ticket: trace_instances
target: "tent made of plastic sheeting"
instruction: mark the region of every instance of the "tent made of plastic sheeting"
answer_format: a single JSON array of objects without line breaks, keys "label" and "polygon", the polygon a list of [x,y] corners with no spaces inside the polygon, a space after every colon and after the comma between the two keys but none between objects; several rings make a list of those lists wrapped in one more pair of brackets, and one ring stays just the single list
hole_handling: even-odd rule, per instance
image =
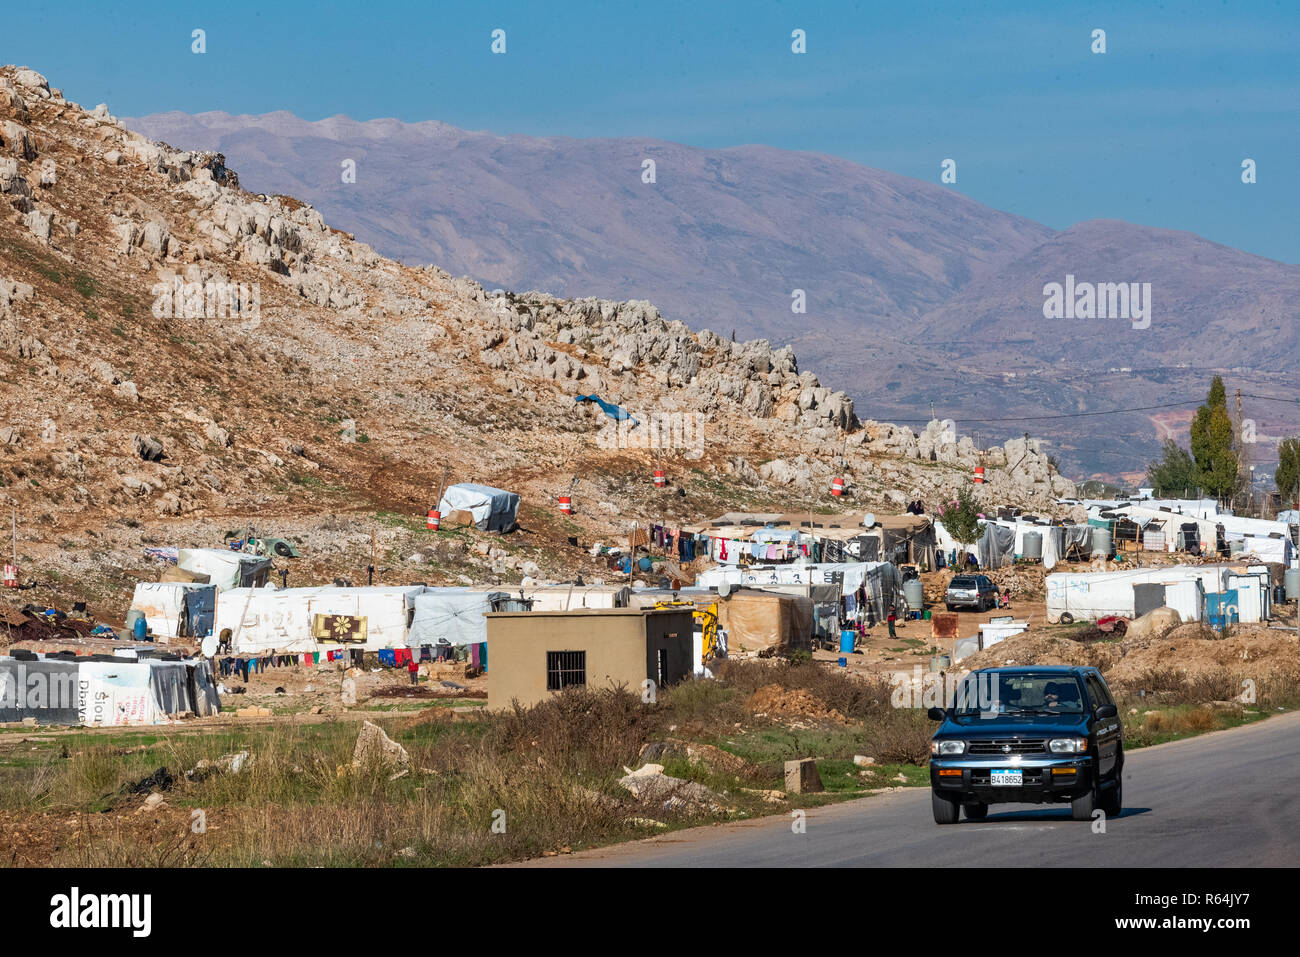
[{"label": "tent made of plastic sheeting", "polygon": [[727,631],[729,652],[759,652],[771,649],[782,653],[810,649],[814,630],[814,613],[812,599],[805,597],[742,588],[719,601],[719,626]]},{"label": "tent made of plastic sheeting", "polygon": [[407,647],[416,596],[426,590],[424,585],[403,586],[331,587],[237,589],[218,594],[214,634],[230,643],[234,653],[287,652],[314,652],[323,644],[339,644],[371,650]]},{"label": "tent made of plastic sheeting", "polygon": [[[142,611],[150,631],[155,635],[169,638],[186,637],[203,637],[211,632],[213,612],[215,608],[216,586],[181,582],[147,582],[136,584],[131,608]],[[205,616],[207,631],[203,630]]]},{"label": "tent made of plastic sheeting", "polygon": [[1222,510],[1215,499],[1111,499],[1107,500],[1089,499],[1080,500],[1070,499],[1060,499],[1058,504],[1082,504],[1091,513],[1096,511],[1109,510],[1125,507],[1138,507],[1175,513],[1177,515],[1203,520],[1214,519],[1221,515],[1231,515],[1230,511]]},{"label": "tent made of plastic sheeting", "polygon": [[220,703],[208,663],[205,659],[168,660],[119,658],[98,655],[84,658],[27,660],[0,657],[0,721],[20,721],[28,717],[43,725],[121,726],[166,723],[172,715],[187,713],[204,716],[220,713]]},{"label": "tent made of plastic sheeting", "polygon": [[482,643],[487,641],[486,613],[501,610],[497,605],[510,597],[505,591],[473,591],[467,588],[429,588],[414,597],[414,616],[407,638],[408,645],[414,647],[444,643],[460,646]]},{"label": "tent made of plastic sheeting", "polygon": [[463,511],[469,513],[476,528],[485,531],[509,532],[516,526],[520,496],[516,493],[484,485],[464,483],[451,486],[445,491],[439,504],[439,510],[445,517],[456,511]]},{"label": "tent made of plastic sheeting", "polygon": [[1219,527],[1216,520],[1201,519],[1191,515],[1179,515],[1145,506],[1136,506],[1126,505],[1107,511],[1114,517],[1126,517],[1145,528],[1151,522],[1164,522],[1164,547],[1167,552],[1173,552],[1181,549],[1187,542],[1182,530],[1184,525],[1195,525],[1196,535],[1204,554],[1210,554],[1216,550],[1219,537]]},{"label": "tent made of plastic sheeting", "polygon": [[237,588],[260,587],[267,582],[272,566],[272,559],[225,549],[182,549],[178,550],[178,567],[193,574],[207,577],[207,583],[222,591]]},{"label": "tent made of plastic sheeting", "polygon": [[902,602],[902,576],[891,562],[857,562],[852,563],[797,563],[790,565],[756,566],[741,568],[726,566],[711,568],[697,574],[695,586],[716,588],[724,582],[733,587],[760,588],[794,585],[838,585],[842,596],[854,595],[862,587],[879,620],[884,620],[889,604]]},{"label": "tent made of plastic sheeting", "polygon": [[1300,524],[1300,510],[1292,509],[1287,509],[1279,512],[1277,516],[1277,520],[1288,525],[1295,525]]},{"label": "tent made of plastic sheeting", "polygon": [[[1238,554],[1242,557],[1252,556],[1266,562],[1289,566],[1295,554],[1294,546],[1289,537],[1261,536],[1247,535],[1235,540],[1229,535],[1228,539],[1235,558]],[[1239,552],[1235,546],[1239,540],[1240,544]]]},{"label": "tent made of plastic sheeting", "polygon": [[879,537],[880,545],[877,554],[880,560],[896,565],[914,563],[929,569],[936,568],[936,552],[939,547],[939,534],[934,520],[927,516],[905,514],[894,516],[878,515],[874,526],[862,534]]},{"label": "tent made of plastic sheeting", "polygon": [[585,608],[599,609],[628,607],[631,590],[627,585],[584,585],[557,584],[526,586],[511,591],[513,595],[522,593],[523,598],[533,600],[533,611],[567,611]]},{"label": "tent made of plastic sheeting", "polygon": [[[1046,578],[1048,622],[1056,623],[1067,617],[1074,621],[1094,620],[1108,616],[1134,617],[1137,608],[1133,585],[1158,584],[1166,586],[1166,605],[1170,599],[1179,601],[1179,613],[1186,620],[1199,620],[1203,617],[1204,595],[1222,591],[1225,575],[1233,571],[1229,566],[1206,565],[1100,572],[1069,572],[1049,574]],[[1194,582],[1198,586],[1200,599],[1192,597],[1192,592],[1171,587],[1184,582]]]},{"label": "tent made of plastic sheeting", "polygon": [[989,522],[984,525],[984,531],[977,545],[977,556],[981,569],[995,569],[1011,562],[1014,556],[1015,534],[1012,528]]},{"label": "tent made of plastic sheeting", "polygon": [[637,608],[652,608],[657,604],[663,602],[683,601],[690,602],[699,610],[703,610],[719,600],[718,594],[711,589],[699,587],[694,588],[670,589],[653,588],[631,589],[628,607]]}]

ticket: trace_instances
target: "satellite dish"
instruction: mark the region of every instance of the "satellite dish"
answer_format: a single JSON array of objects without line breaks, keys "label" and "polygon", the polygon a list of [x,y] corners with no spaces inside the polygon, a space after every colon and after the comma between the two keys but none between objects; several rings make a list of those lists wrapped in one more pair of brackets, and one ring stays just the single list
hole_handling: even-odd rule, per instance
[{"label": "satellite dish", "polygon": [[202,653],[204,657],[210,658],[215,656],[218,648],[218,641],[214,636],[210,635],[202,639],[201,646]]},{"label": "satellite dish", "polygon": [[869,528],[875,525],[876,519],[874,513],[866,513],[863,518],[862,525]]},{"label": "satellite dish", "polygon": [[720,597],[727,597],[731,591],[731,582],[724,580],[717,585],[717,592]]}]

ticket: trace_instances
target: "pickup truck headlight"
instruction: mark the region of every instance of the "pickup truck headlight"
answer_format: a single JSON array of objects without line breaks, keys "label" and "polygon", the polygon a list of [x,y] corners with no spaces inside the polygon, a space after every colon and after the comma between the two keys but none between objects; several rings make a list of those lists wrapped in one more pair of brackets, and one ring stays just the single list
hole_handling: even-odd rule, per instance
[{"label": "pickup truck headlight", "polygon": [[1085,753],[1088,749],[1088,743],[1086,738],[1058,738],[1049,741],[1049,751],[1053,753],[1065,753],[1069,754],[1078,753]]},{"label": "pickup truck headlight", "polygon": [[966,742],[961,740],[942,740],[931,742],[931,750],[933,755],[959,755],[964,754],[966,747]]}]

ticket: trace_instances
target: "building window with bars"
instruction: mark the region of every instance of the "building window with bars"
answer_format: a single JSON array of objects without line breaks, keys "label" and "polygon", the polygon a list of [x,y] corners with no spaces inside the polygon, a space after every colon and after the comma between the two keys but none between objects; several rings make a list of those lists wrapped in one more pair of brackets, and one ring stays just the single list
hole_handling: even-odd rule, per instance
[{"label": "building window with bars", "polygon": [[571,686],[586,686],[586,670],[585,651],[547,651],[547,691],[558,691]]}]

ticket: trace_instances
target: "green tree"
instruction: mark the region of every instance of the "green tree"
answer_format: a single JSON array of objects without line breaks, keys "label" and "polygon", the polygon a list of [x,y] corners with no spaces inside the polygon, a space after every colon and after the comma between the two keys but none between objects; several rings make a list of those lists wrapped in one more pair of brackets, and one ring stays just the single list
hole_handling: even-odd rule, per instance
[{"label": "green tree", "polygon": [[1221,377],[1215,376],[1205,403],[1198,408],[1191,425],[1191,454],[1195,461],[1199,480],[1197,484],[1210,494],[1220,498],[1228,497],[1236,491],[1239,481],[1239,462],[1233,446],[1234,428],[1227,408],[1226,393]]},{"label": "green tree", "polygon": [[960,545],[969,547],[979,540],[981,531],[978,520],[981,509],[970,488],[966,486],[960,486],[957,491],[955,500],[945,505],[940,511],[938,517],[946,530]]},{"label": "green tree", "polygon": [[1293,507],[1300,507],[1296,502],[1297,496],[1297,485],[1300,481],[1300,437],[1283,439],[1278,446],[1279,461],[1275,474],[1276,485],[1283,503],[1291,503]]},{"label": "green tree", "polygon": [[1163,444],[1161,460],[1148,464],[1148,481],[1157,497],[1182,497],[1190,494],[1200,487],[1199,473],[1195,461],[1189,452],[1169,438]]}]

